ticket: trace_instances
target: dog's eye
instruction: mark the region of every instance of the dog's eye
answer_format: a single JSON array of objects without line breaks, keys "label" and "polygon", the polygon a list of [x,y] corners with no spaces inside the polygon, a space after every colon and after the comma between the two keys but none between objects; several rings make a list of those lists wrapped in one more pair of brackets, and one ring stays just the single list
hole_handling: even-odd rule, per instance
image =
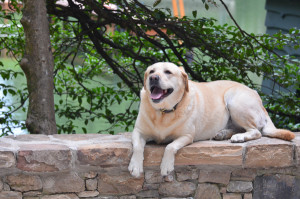
[{"label": "dog's eye", "polygon": [[165,74],[172,74],[169,70],[166,70],[165,72],[164,70]]},{"label": "dog's eye", "polygon": [[154,70],[152,70],[148,73],[150,74],[154,73]]}]

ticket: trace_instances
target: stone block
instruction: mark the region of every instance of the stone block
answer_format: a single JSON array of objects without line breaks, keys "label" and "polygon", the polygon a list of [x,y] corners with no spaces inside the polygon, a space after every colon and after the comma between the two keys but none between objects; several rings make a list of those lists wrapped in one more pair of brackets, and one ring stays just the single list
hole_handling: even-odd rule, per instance
[{"label": "stone block", "polygon": [[21,192],[11,191],[3,191],[1,192],[0,193],[0,199],[22,199],[22,194]]},{"label": "stone block", "polygon": [[137,178],[132,177],[129,172],[123,172],[119,171],[121,172],[107,173],[102,173],[98,175],[98,190],[101,196],[102,195],[118,195],[135,194],[142,190],[143,185],[144,181],[144,176]]},{"label": "stone block", "polygon": [[0,177],[0,192],[3,190],[4,186],[3,182],[2,181]]},{"label": "stone block", "polygon": [[241,194],[231,193],[225,193],[227,194],[223,194],[223,199],[242,199],[242,195]]},{"label": "stone block", "polygon": [[[232,144],[228,142],[208,141],[200,141],[184,147],[177,152],[175,160],[175,165],[220,165],[241,166],[243,158],[242,156],[243,152],[243,145],[239,144]],[[165,145],[158,145],[152,144],[154,145],[146,145],[144,152],[144,166],[155,166],[160,165],[163,154],[164,153]]]},{"label": "stone block", "polygon": [[198,169],[191,169],[187,167],[182,169],[181,169],[177,171],[176,170],[177,181],[193,180],[198,179],[199,175],[199,173]]},{"label": "stone block", "polygon": [[112,143],[103,143],[87,145],[79,147],[77,151],[77,159],[80,165],[102,166],[117,166],[130,164],[129,163],[132,151],[132,148],[131,143],[127,142],[123,143],[122,142],[118,143]]},{"label": "stone block", "polygon": [[63,174],[47,176],[43,178],[42,177],[43,187],[43,193],[46,194],[66,193],[74,193],[81,192],[85,190],[85,185],[84,180],[79,177],[77,173],[70,173],[66,174]]},{"label": "stone block", "polygon": [[132,195],[128,196],[121,196],[120,199],[136,199],[136,196],[135,195]]},{"label": "stone block", "polygon": [[91,179],[96,177],[97,175],[98,174],[94,171],[89,171],[91,172],[84,173],[83,176],[88,179]]},{"label": "stone block", "polygon": [[242,159],[243,149],[242,145],[238,144],[234,145],[228,142],[208,141],[199,141],[185,147],[179,150],[176,156],[175,164],[178,165],[223,165],[238,166],[242,165]]},{"label": "stone block", "polygon": [[245,156],[244,167],[247,168],[259,168],[282,167],[286,167],[293,166],[294,162],[293,157],[294,153],[293,146],[290,142],[284,141],[277,139],[273,139],[264,137],[253,143],[254,144],[250,143],[247,145]]},{"label": "stone block", "polygon": [[270,198],[280,198],[285,199],[289,198],[293,199],[300,198],[300,179],[298,179],[294,176],[277,174],[271,175],[273,174],[269,174],[267,175],[259,176],[255,178],[254,185],[253,195],[253,199],[260,199],[267,195],[269,199]]},{"label": "stone block", "polygon": [[143,190],[154,190],[159,188],[159,184],[150,184],[144,183],[143,188]]},{"label": "stone block", "polygon": [[297,166],[300,167],[300,132],[295,133],[296,136],[294,140],[292,141],[295,145],[295,157]]},{"label": "stone block", "polygon": [[31,191],[23,193],[23,197],[26,197],[24,196],[29,197],[38,197],[42,195],[42,192],[40,191]]},{"label": "stone block", "polygon": [[39,176],[29,175],[20,174],[18,175],[11,175],[7,176],[6,181],[7,184],[14,190],[24,192],[41,190],[42,188],[42,182]]},{"label": "stone block", "polygon": [[194,183],[190,182],[180,182],[174,181],[172,182],[165,182],[160,184],[159,189],[159,194],[163,196],[167,196],[182,197],[187,197],[192,195],[196,189],[196,185]]},{"label": "stone block", "polygon": [[9,138],[15,141],[27,142],[30,141],[28,142],[37,141],[48,141],[50,140],[49,136],[41,134],[23,134],[21,135],[14,136],[12,135],[8,136],[5,138]]},{"label": "stone block", "polygon": [[160,165],[163,155],[166,145],[148,144],[147,143],[144,149],[144,167],[151,166],[156,166]]},{"label": "stone block", "polygon": [[231,172],[230,170],[212,170],[214,171],[206,170],[200,170],[198,182],[202,183],[205,182],[215,183],[227,185],[228,184],[230,180]]},{"label": "stone block", "polygon": [[84,198],[88,198],[95,197],[99,195],[99,192],[97,191],[84,191],[82,192],[81,192],[77,194],[79,196],[77,197]]},{"label": "stone block", "polygon": [[158,198],[159,196],[159,194],[157,190],[144,190],[146,191],[141,191],[135,195],[139,198]]},{"label": "stone block", "polygon": [[194,198],[209,199],[221,199],[221,195],[218,186],[214,184],[202,183],[204,184],[198,184],[198,185],[195,196]]},{"label": "stone block", "polygon": [[227,192],[240,193],[245,193],[250,192],[254,189],[253,188],[252,182],[238,181],[230,181],[227,187]]},{"label": "stone block", "polygon": [[56,195],[52,195],[42,196],[41,199],[79,199],[79,197],[77,195],[73,194],[58,194]]},{"label": "stone block", "polygon": [[255,169],[238,169],[233,171],[232,170],[231,176],[231,180],[234,181],[253,181],[257,174],[257,170]]},{"label": "stone block", "polygon": [[252,199],[252,193],[247,193],[245,194],[244,195],[244,199]]},{"label": "stone block", "polygon": [[14,166],[15,166],[16,163],[16,159],[14,153],[10,151],[0,151],[0,169],[6,168],[10,168]]},{"label": "stone block", "polygon": [[163,182],[163,177],[161,175],[160,171],[148,170],[146,170],[145,173],[145,179],[146,183],[149,183],[150,184]]},{"label": "stone block", "polygon": [[25,145],[21,145],[18,153],[17,164],[17,168],[24,171],[39,172],[46,172],[63,171],[69,169],[71,166],[71,158],[72,158],[70,149],[64,145],[50,144],[29,144]]},{"label": "stone block", "polygon": [[93,191],[97,189],[98,184],[98,180],[96,179],[87,179],[86,182],[86,189],[89,191]]}]

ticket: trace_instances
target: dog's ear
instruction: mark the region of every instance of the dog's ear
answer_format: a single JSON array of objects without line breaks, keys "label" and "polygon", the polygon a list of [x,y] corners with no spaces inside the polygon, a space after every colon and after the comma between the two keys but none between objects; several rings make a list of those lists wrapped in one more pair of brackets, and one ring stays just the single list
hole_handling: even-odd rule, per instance
[{"label": "dog's ear", "polygon": [[144,76],[144,86],[143,84],[145,91],[146,89],[146,82],[148,75],[147,71],[145,71]]},{"label": "dog's ear", "polygon": [[185,89],[187,93],[189,90],[188,80],[188,76],[183,67],[179,67],[179,68],[181,71],[184,83],[185,83]]}]

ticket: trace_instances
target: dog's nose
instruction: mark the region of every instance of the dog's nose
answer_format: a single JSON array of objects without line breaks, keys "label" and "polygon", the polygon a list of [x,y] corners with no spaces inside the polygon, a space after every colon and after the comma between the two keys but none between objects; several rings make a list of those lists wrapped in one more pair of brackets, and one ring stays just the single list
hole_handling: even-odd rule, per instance
[{"label": "dog's nose", "polygon": [[157,75],[153,75],[151,76],[150,77],[150,83],[157,83],[159,80],[159,76]]}]

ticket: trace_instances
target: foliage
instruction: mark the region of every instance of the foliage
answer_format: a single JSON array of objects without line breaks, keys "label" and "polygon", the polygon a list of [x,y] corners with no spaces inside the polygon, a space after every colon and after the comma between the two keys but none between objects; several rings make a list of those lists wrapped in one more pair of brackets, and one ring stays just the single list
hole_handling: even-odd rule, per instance
[{"label": "foliage", "polygon": [[[48,12],[51,19],[50,33],[55,63],[55,87],[57,120],[64,119],[63,123],[58,123],[58,133],[88,132],[85,126],[102,118],[105,122],[111,124],[105,129],[97,129],[96,132],[113,132],[116,126],[129,131],[132,127],[137,114],[137,107],[139,92],[143,84],[143,71],[151,64],[158,61],[169,61],[182,65],[189,74],[191,79],[203,82],[220,79],[228,79],[240,82],[254,88],[262,95],[265,106],[270,113],[273,120],[278,127],[299,130],[300,123],[299,90],[300,85],[299,62],[295,57],[284,55],[280,56],[279,51],[285,48],[299,49],[299,30],[293,28],[286,35],[280,32],[274,35],[259,35],[249,34],[241,30],[239,26],[217,25],[215,19],[197,18],[197,11],[193,12],[194,18],[174,18],[169,11],[145,6],[138,1],[112,0],[108,2],[118,5],[116,9],[109,9],[107,4],[100,1],[92,1],[69,1],[69,6],[55,4],[55,1],[48,1]],[[0,120],[4,135],[10,131],[13,123],[18,126],[23,122],[14,120],[11,113],[23,106],[27,98],[26,89],[13,87],[1,84],[1,89],[6,90],[6,95],[19,95],[19,103],[15,105],[6,104],[4,98],[0,99],[0,105],[6,108]],[[0,48],[6,48],[19,60],[23,53],[24,37],[22,29],[14,18],[12,13],[6,15],[2,13],[1,18],[10,18],[10,27],[4,28],[8,35],[18,35],[7,38],[0,37]],[[260,91],[261,85],[249,78],[253,73],[264,78],[273,80],[277,86],[270,87],[271,94],[267,95]],[[0,73],[3,79],[12,79],[23,74],[1,67]],[[204,0],[206,7],[217,2]],[[150,30],[156,31],[156,35],[149,35]],[[84,125],[77,125],[77,120],[81,120]],[[114,31],[109,31],[110,27],[114,27]]]}]

